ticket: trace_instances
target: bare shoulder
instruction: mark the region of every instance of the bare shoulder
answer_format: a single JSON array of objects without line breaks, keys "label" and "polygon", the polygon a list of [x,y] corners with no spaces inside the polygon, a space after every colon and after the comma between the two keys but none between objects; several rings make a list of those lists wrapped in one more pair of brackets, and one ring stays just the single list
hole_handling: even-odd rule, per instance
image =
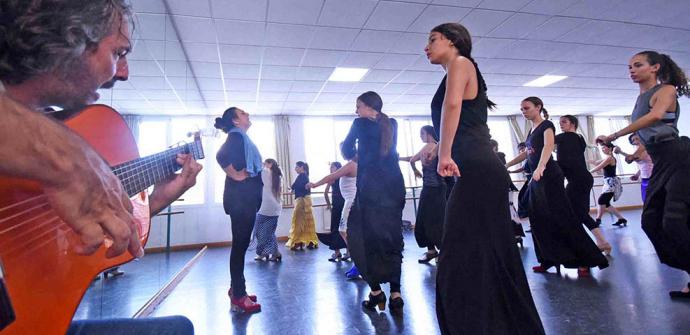
[{"label": "bare shoulder", "polygon": [[661,101],[665,104],[669,104],[669,111],[675,111],[675,102],[677,98],[677,92],[676,88],[672,85],[668,84],[663,84],[660,89],[656,91],[650,99],[650,106],[654,106],[657,102]]}]

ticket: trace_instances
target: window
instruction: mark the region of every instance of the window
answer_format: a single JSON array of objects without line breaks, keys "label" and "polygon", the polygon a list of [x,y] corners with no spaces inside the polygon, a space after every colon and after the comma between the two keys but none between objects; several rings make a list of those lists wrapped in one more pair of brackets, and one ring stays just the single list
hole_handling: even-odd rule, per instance
[{"label": "window", "polygon": [[167,146],[167,121],[163,120],[164,121],[144,121],[139,124],[139,137],[137,141],[139,150],[140,156],[146,156],[166,150]]},{"label": "window", "polygon": [[[139,126],[139,134],[138,145],[141,157],[161,152],[176,144],[191,141],[187,134],[206,127],[206,118],[184,118],[152,118],[148,120],[143,120]],[[177,204],[203,204],[205,201],[204,197],[206,184],[206,173],[204,168],[197,177],[197,183],[180,197],[185,201]],[[208,157],[208,144],[205,138],[202,138],[202,143],[206,154]],[[206,166],[206,159],[199,162]]]},{"label": "window", "polygon": [[507,119],[504,118],[500,119],[495,119],[491,118],[493,119],[489,119],[487,123],[490,130],[491,138],[498,142],[498,151],[506,154],[506,159],[509,160],[516,155],[517,151],[516,145],[513,144],[513,138],[511,129]]},{"label": "window", "polygon": [[[303,119],[304,152],[305,156],[303,158],[297,157],[293,157],[294,162],[300,160],[305,162],[309,165],[310,173],[310,181],[314,182],[322,178],[330,173],[330,163],[336,161],[343,161],[339,148],[339,144],[344,140],[349,130],[351,123],[343,121],[337,123],[340,127],[345,126],[345,129],[338,129],[340,134],[336,134],[336,123],[332,118],[324,117],[311,117]],[[323,192],[325,186],[314,189],[317,192]],[[292,185],[293,180],[285,181]],[[295,168],[292,165],[290,169]]]},{"label": "window", "polygon": [[[171,129],[170,136],[171,140],[170,145],[173,146],[186,143],[193,141],[193,138],[189,137],[188,135],[194,132],[207,127],[207,122],[205,118],[183,118],[171,118]],[[207,174],[206,169],[202,169],[197,176],[197,181],[195,185],[184,193],[180,198],[185,200],[176,204],[196,205],[205,203],[206,178]],[[202,145],[204,149],[205,156],[208,156],[209,145],[205,143],[207,138],[202,138]],[[199,162],[203,165],[207,165],[208,160],[205,159]]]},{"label": "window", "polygon": [[[608,135],[623,128],[629,123],[622,117],[617,118],[595,117],[594,120],[594,130],[595,132],[594,137],[602,135]],[[618,174],[633,174],[637,172],[637,164],[627,164],[623,155],[618,154],[614,156],[617,161],[617,170]],[[629,143],[627,137],[623,137],[613,142],[616,146],[620,147],[622,151],[629,154],[635,151],[635,147]]]}]

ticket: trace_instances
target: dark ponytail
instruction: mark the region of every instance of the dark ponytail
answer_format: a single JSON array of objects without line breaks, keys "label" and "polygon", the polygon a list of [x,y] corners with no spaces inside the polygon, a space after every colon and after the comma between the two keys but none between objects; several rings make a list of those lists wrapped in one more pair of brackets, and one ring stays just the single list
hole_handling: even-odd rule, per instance
[{"label": "dark ponytail", "polygon": [[485,81],[477,64],[471,55],[472,47],[471,35],[467,29],[462,24],[456,23],[444,23],[433,28],[431,31],[440,33],[450,40],[458,51],[459,55],[464,57],[470,60],[474,66],[476,70],[479,87],[479,91],[485,94],[488,108],[492,110],[496,107],[495,103],[489,99],[486,93],[488,89]]},{"label": "dark ponytail", "polygon": [[304,169],[304,173],[308,176],[309,176],[309,167],[307,163],[302,161],[298,161],[297,163],[296,161],[296,166],[300,167]]},{"label": "dark ponytail", "polygon": [[238,118],[236,113],[238,109],[237,107],[231,107],[226,109],[221,117],[216,118],[215,121],[214,127],[221,130],[226,133],[227,133],[231,130],[236,127],[232,120]]},{"label": "dark ponytail", "polygon": [[[568,120],[575,128],[575,130],[577,130],[579,126],[579,121],[576,116],[570,115],[564,115],[560,117]],[[542,107],[543,109],[543,106]]]},{"label": "dark ponytail", "polygon": [[277,161],[271,158],[267,158],[264,162],[271,164],[271,169],[270,167],[272,178],[272,182],[271,189],[276,198],[280,198],[281,190],[280,185],[282,176],[282,172],[279,166]]},{"label": "dark ponytail", "polygon": [[438,142],[439,140],[434,127],[430,125],[426,125],[421,128],[425,133],[426,133],[431,136],[432,136],[433,139]]},{"label": "dark ponytail", "polygon": [[657,79],[662,83],[671,85],[675,87],[677,92],[677,96],[679,97],[683,96],[690,97],[690,89],[687,78],[683,70],[666,54],[661,54],[655,51],[646,50],[639,53],[636,55],[645,55],[650,65],[654,65],[659,64],[660,66],[657,75]]},{"label": "dark ponytail", "polygon": [[386,114],[382,112],[383,103],[380,95],[372,91],[367,91],[359,96],[357,99],[367,106],[378,112],[377,113],[376,121],[379,125],[381,130],[380,151],[380,156],[386,156],[392,146],[393,138],[393,129],[392,122]]},{"label": "dark ponytail", "polygon": [[536,106],[539,106],[543,115],[544,119],[548,120],[549,116],[548,112],[544,106],[544,105],[543,101],[539,98],[534,96],[531,96],[524,99],[523,98],[523,102],[528,101],[532,103]]}]

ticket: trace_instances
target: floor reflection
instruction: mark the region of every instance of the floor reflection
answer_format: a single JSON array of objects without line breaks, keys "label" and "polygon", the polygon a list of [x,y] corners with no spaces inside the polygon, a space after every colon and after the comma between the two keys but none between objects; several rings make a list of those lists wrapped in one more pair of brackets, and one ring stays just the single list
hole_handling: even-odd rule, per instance
[{"label": "floor reflection", "polygon": [[[229,248],[209,250],[170,296],[159,307],[153,315],[185,315],[191,319],[198,334],[438,334],[435,310],[435,261],[430,265],[417,264],[417,260],[425,250],[418,249],[412,233],[406,232],[406,247],[402,273],[402,292],[405,302],[402,316],[392,316],[387,305],[385,312],[363,312],[360,301],[366,299],[369,289],[362,280],[347,280],[343,274],[352,266],[350,262],[334,263],[326,261],[332,251],[323,248],[313,251],[292,251],[280,249],[284,256],[282,263],[255,262],[252,255],[248,255],[245,274],[249,291],[258,295],[263,312],[253,315],[231,314],[226,293],[229,283],[228,259]],[[668,291],[681,288],[688,280],[687,275],[659,263],[652,247],[639,225],[640,210],[624,213],[631,220],[627,228],[611,227],[612,220],[605,218],[602,229],[614,247],[609,269],[593,271],[593,278],[578,279],[576,270],[565,270],[561,274],[533,274],[530,269],[536,263],[530,235],[525,239],[525,246],[521,252],[532,293],[548,334],[687,334],[690,327],[690,302],[673,302],[668,297]],[[101,300],[92,297],[85,300],[80,309],[81,317],[97,317],[110,313],[136,311],[148,298],[152,287],[161,281],[160,267],[143,267],[152,273],[139,273],[131,270],[121,279],[106,283],[109,298]],[[194,254],[172,253],[170,260],[183,264]],[[118,280],[131,280],[130,284],[116,285]],[[387,295],[389,286],[383,285]]]}]

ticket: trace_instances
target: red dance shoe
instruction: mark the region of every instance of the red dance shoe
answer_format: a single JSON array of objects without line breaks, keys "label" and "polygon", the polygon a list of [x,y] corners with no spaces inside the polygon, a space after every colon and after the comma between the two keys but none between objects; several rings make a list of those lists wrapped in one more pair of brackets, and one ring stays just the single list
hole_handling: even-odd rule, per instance
[{"label": "red dance shoe", "polygon": [[[251,301],[256,302],[257,302],[257,296],[255,295],[251,295],[247,294],[247,296]],[[233,299],[232,288],[229,288],[228,292],[228,296],[229,296],[231,300]]]},{"label": "red dance shoe", "polygon": [[231,309],[233,312],[252,313],[261,312],[261,305],[251,300],[248,295],[237,299],[231,297]]}]

